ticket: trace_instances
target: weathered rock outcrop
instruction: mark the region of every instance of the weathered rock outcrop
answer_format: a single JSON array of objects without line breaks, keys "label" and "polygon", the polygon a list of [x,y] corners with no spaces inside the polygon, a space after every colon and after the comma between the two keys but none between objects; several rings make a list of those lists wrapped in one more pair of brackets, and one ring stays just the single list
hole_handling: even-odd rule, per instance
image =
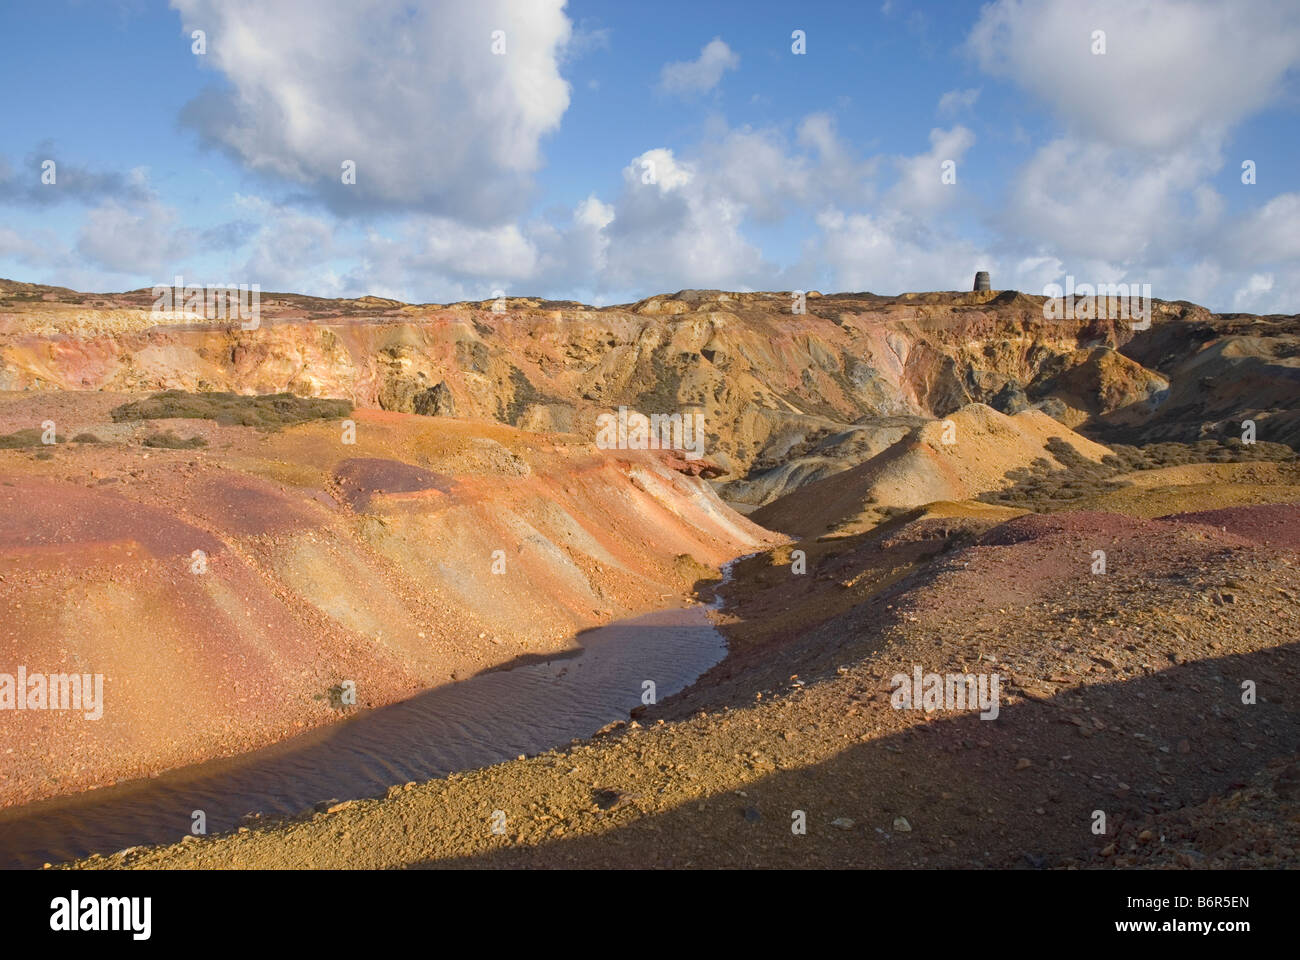
[{"label": "weathered rock outcrop", "polygon": [[870,527],[897,510],[940,501],[963,501],[1010,484],[1006,474],[1040,460],[1057,463],[1048,442],[1064,443],[1077,455],[1097,463],[1110,451],[1077,434],[1041,412],[1029,409],[1010,417],[982,404],[971,404],[942,421],[930,421],[909,432],[906,437],[860,465],[818,481],[773,501],[750,515],[754,522],[800,538],[857,532]]},{"label": "weathered rock outcrop", "polygon": [[454,397],[445,382],[440,382],[434,386],[416,395],[412,404],[414,413],[427,416],[445,416],[452,417],[456,416]]},{"label": "weathered rock outcrop", "polygon": [[894,418],[940,418],[975,402],[1010,414],[1032,406],[1085,433],[1181,439],[1240,430],[1241,419],[1254,418],[1266,438],[1300,443],[1300,318],[1220,317],[1187,303],[1154,302],[1151,329],[1136,332],[1130,320],[1044,321],[1042,298],[1010,291],[912,294],[886,298],[867,294],[806,295],[806,313],[793,313],[789,294],[691,290],[599,310],[570,302],[512,299],[501,313],[490,302],[416,306],[371,298],[332,301],[273,293],[262,297],[260,326],[246,331],[231,323],[159,323],[147,291],[95,297],[0,281],[0,389],[148,390],[172,387],[344,397],[361,407],[496,420],[531,430],[595,436],[596,417],[624,405],[648,414],[700,410],[706,416],[709,457],[726,471],[724,493],[752,505],[875,455],[874,441]]}]

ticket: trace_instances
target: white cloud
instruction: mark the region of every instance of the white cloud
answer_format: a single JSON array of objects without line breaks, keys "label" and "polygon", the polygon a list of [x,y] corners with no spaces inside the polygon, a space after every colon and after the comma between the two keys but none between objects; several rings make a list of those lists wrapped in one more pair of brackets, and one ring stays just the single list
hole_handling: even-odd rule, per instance
[{"label": "white cloud", "polygon": [[1047,244],[1060,256],[1130,261],[1140,258],[1158,261],[1193,243],[1197,230],[1204,231],[1206,215],[1214,216],[1212,197],[1203,192],[1200,213],[1189,219],[1182,202],[1219,164],[1218,158],[1194,150],[1153,158],[1105,145],[1061,137],[1042,147],[1012,179],[1002,224],[1007,234]]},{"label": "white cloud", "polygon": [[820,112],[806,116],[798,125],[797,138],[799,145],[814,152],[816,156],[816,176],[812,181],[823,198],[845,205],[856,205],[868,202],[874,195],[874,179],[879,165],[875,158],[858,158],[838,135],[834,119],[828,114]]},{"label": "white cloud", "polygon": [[[670,150],[658,148],[639,155],[623,170],[624,189],[616,204],[617,218],[611,225],[606,285],[618,289],[646,289],[679,283],[692,286],[749,288],[765,271],[761,251],[744,238],[741,227],[747,208],[743,199],[713,187],[717,182],[693,163],[680,162]],[[645,160],[655,162],[656,183],[644,183]]]},{"label": "white cloud", "polygon": [[586,21],[582,21],[572,30],[570,39],[563,52],[564,61],[576,60],[597,51],[608,51],[610,47],[611,30],[607,28],[596,27],[592,26]]},{"label": "white cloud", "polygon": [[613,206],[603,203],[593,194],[580,203],[575,212],[575,222],[601,231],[616,218]]},{"label": "white cloud", "polygon": [[258,283],[263,291],[298,292],[319,296],[341,296],[343,292],[341,281],[325,265],[335,256],[352,251],[341,248],[336,240],[337,222],[332,218],[307,214],[288,206],[278,205],[257,196],[236,195],[234,203],[261,225],[249,242],[249,252],[243,264],[231,268],[235,276],[218,278],[212,282]]},{"label": "white cloud", "polygon": [[512,281],[532,276],[536,268],[536,249],[517,224],[511,223],[496,227],[472,229],[443,218],[429,218],[407,233],[416,241],[411,260],[415,266],[454,277],[484,277],[502,281]]},{"label": "white cloud", "polygon": [[[406,289],[437,287],[436,299],[483,298],[496,286],[511,293],[579,297],[593,301],[625,300],[680,287],[747,289],[813,288],[828,276],[836,286],[888,290],[967,287],[975,269],[988,269],[994,259],[977,244],[953,236],[944,217],[926,218],[938,206],[939,156],[960,158],[974,138],[964,127],[932,131],[928,153],[898,160],[899,185],[874,214],[846,210],[845,205],[874,197],[876,160],[858,157],[838,136],[830,116],[814,113],[799,123],[793,142],[778,129],[729,128],[717,122],[687,157],[662,146],[641,152],[624,167],[621,193],[608,202],[592,194],[575,206],[568,221],[538,220],[515,227],[467,229],[426,217],[417,229],[407,225],[395,239],[373,234],[367,244],[365,277],[368,287],[406,298]],[[800,260],[783,267],[771,261],[750,235],[750,226],[782,222],[804,210],[824,210]],[[908,177],[922,168],[934,175],[919,186]]]},{"label": "white cloud", "polygon": [[938,110],[940,114],[955,114],[963,110],[967,110],[973,107],[977,100],[981,91],[978,87],[967,89],[955,89],[944,93],[941,97],[938,104]]},{"label": "white cloud", "polygon": [[[1249,12],[1204,0],[1099,0],[1085,5],[1062,0],[999,0],[984,7],[967,43],[985,71],[1007,77],[1054,108],[1066,130],[1039,148],[1008,182],[996,225],[1008,246],[1057,258],[1066,273],[1095,282],[1150,281],[1157,296],[1295,310],[1294,293],[1270,278],[1293,274],[1300,265],[1300,244],[1294,224],[1300,197],[1283,194],[1253,213],[1232,215],[1210,179],[1223,168],[1223,151],[1233,128],[1275,99],[1289,70],[1300,64],[1300,7],[1270,0],[1251,5]],[[1106,31],[1106,54],[1091,53],[1094,30]]]},{"label": "white cloud", "polygon": [[78,235],[76,249],[84,261],[112,272],[163,277],[176,268],[179,259],[188,255],[192,248],[190,234],[180,226],[176,210],[154,199],[128,206],[115,199],[110,199],[87,213]]},{"label": "white cloud", "polygon": [[664,148],[655,148],[644,152],[633,160],[632,165],[626,168],[623,173],[625,180],[637,180],[644,184],[652,186],[662,193],[669,193],[691,182],[695,175],[692,165],[678,161],[671,150]]},{"label": "white cloud", "polygon": [[823,265],[829,270],[836,289],[892,294],[908,291],[967,289],[976,270],[992,268],[994,258],[973,241],[939,233],[928,228],[916,234],[914,224],[895,211],[878,214],[850,213],[830,207],[818,215],[816,221],[820,234],[811,263]]},{"label": "white cloud", "polygon": [[[625,167],[623,191],[614,201],[616,218],[606,231],[609,240],[603,286],[624,296],[642,296],[650,292],[688,287],[747,289],[778,289],[794,276],[807,277],[809,266],[792,264],[786,271],[769,259],[750,235],[749,227],[786,222],[790,216],[837,201],[856,203],[872,195],[875,163],[856,156],[837,134],[831,117],[817,112],[801,120],[794,142],[778,129],[730,128],[720,122],[710,125],[708,137],[684,158],[663,147],[645,151]],[[644,183],[645,163],[654,163],[656,183]]]},{"label": "white cloud", "polygon": [[[1010,77],[1026,90],[1045,99],[1075,134],[1120,146],[1157,150],[1184,149],[1195,140],[1217,143],[1226,131],[1274,97],[1287,70],[1300,62],[1300,8],[1287,0],[1258,0],[1247,7],[1204,0],[1095,0],[1086,4],[1070,0],[999,0],[984,7],[967,43],[985,71]],[[1091,51],[1093,30],[1106,31],[1106,54],[1094,55]]]},{"label": "white cloud", "polygon": [[792,205],[806,199],[811,188],[809,158],[792,152],[782,136],[774,130],[755,130],[748,127],[730,130],[700,147],[698,164],[708,178],[711,191],[726,195],[732,202],[743,206],[747,213],[759,221],[775,222],[787,215]]},{"label": "white cloud", "polygon": [[[229,151],[254,170],[295,183],[343,211],[401,205],[484,223],[521,210],[530,188],[529,175],[539,166],[541,138],[556,129],[569,103],[569,87],[559,73],[559,60],[572,31],[561,0],[476,0],[472,3],[426,5],[394,0],[338,0],[269,4],[256,0],[171,0],[183,15],[185,30],[206,29],[209,49],[204,61],[223,73],[230,90],[210,90],[187,106],[184,119],[208,141]],[[356,163],[356,185],[341,184],[341,164],[349,159]],[[505,32],[505,54],[492,53],[492,32]]]},{"label": "white cloud", "polygon": [[[975,142],[974,134],[965,127],[958,125],[948,130],[932,129],[929,136],[931,148],[927,153],[898,159],[899,180],[892,192],[891,199],[895,206],[913,214],[934,210],[953,200],[961,188],[960,163],[966,152]],[[955,181],[944,183],[945,163],[952,162]]]},{"label": "white cloud", "polygon": [[47,229],[31,230],[18,230],[0,225],[0,259],[11,259],[19,263],[30,266],[47,266],[66,253],[55,233]]},{"label": "white cloud", "polygon": [[1224,253],[1226,259],[1242,265],[1289,262],[1300,271],[1300,193],[1285,193],[1274,197],[1261,207],[1241,219],[1226,238]]},{"label": "white cloud", "polygon": [[574,213],[573,227],[566,238],[566,248],[559,261],[547,263],[545,268],[558,278],[571,278],[590,286],[599,282],[606,268],[609,237],[604,231],[616,218],[614,206],[601,202],[595,195],[591,195],[578,205]]},{"label": "white cloud", "polygon": [[1233,309],[1240,312],[1247,312],[1257,308],[1264,296],[1273,290],[1274,282],[1273,274],[1252,274],[1244,285],[1236,290],[1233,295]]},{"label": "white cloud", "polygon": [[537,294],[541,256],[534,233],[514,223],[493,227],[470,227],[446,218],[431,216],[412,216],[401,221],[391,236],[372,229],[364,241],[364,266],[352,272],[348,280],[354,289],[383,289],[387,295],[406,300],[432,300],[443,302],[465,299],[488,299],[496,289],[511,295]]},{"label": "white cloud", "polygon": [[669,94],[686,95],[705,93],[717,86],[726,71],[738,69],[740,59],[721,38],[715,38],[702,48],[697,60],[668,63],[661,69],[660,88]]}]

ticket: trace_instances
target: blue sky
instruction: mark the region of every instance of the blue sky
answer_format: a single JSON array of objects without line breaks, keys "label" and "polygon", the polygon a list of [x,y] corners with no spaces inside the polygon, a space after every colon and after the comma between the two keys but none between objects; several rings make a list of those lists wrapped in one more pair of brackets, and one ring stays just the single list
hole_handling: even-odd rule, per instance
[{"label": "blue sky", "polygon": [[[830,3],[489,0],[432,3],[254,0],[45,0],[0,8],[0,80],[8,94],[0,146],[0,276],[104,292],[153,285],[180,273],[196,283],[231,282],[326,296],[385,295],[418,302],[484,298],[498,291],[609,304],[687,287],[899,291],[967,288],[975,269],[991,269],[995,287],[1040,292],[1048,282],[1151,282],[1155,296],[1253,312],[1300,310],[1300,85],[1300,4],[1160,0]],[[342,161],[356,162],[356,184],[340,182]],[[41,183],[42,160],[55,160],[55,184]],[[1256,183],[1242,184],[1242,161],[1255,163]],[[792,52],[792,31],[804,31],[806,54]],[[192,30],[204,30],[205,53],[193,53]],[[492,52],[492,31],[504,30],[504,52]]]}]

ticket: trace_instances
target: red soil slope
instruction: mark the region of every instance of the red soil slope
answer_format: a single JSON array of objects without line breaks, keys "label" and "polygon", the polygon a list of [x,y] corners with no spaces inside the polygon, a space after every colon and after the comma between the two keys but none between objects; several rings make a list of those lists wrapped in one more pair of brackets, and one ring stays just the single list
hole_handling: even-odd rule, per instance
[{"label": "red soil slope", "polygon": [[378,706],[525,655],[566,650],[579,630],[670,602],[724,561],[772,542],[774,538],[722,505],[704,479],[682,473],[656,453],[601,453],[573,438],[533,436],[501,425],[357,410],[355,445],[344,444],[339,422],[315,422],[271,434],[204,421],[160,421],[157,425],[208,438],[205,449],[154,449],[135,442],[155,425],[107,423],[106,410],[126,398],[94,394],[56,395],[31,393],[0,397],[0,423],[24,427],[55,415],[62,435],[86,430],[125,441],[0,451],[0,672],[103,674],[106,706],[98,721],[55,710],[3,711],[0,805],[20,803],[252,748],[339,718],[328,690],[351,679],[359,707]]}]

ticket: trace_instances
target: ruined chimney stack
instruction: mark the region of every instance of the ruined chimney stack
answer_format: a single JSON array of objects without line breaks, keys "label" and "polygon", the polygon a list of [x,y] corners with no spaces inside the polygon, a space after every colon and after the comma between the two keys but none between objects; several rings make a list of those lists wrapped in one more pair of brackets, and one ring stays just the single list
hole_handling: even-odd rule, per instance
[{"label": "ruined chimney stack", "polygon": [[973,289],[975,292],[990,291],[991,289],[989,271],[978,271],[975,276]]}]

